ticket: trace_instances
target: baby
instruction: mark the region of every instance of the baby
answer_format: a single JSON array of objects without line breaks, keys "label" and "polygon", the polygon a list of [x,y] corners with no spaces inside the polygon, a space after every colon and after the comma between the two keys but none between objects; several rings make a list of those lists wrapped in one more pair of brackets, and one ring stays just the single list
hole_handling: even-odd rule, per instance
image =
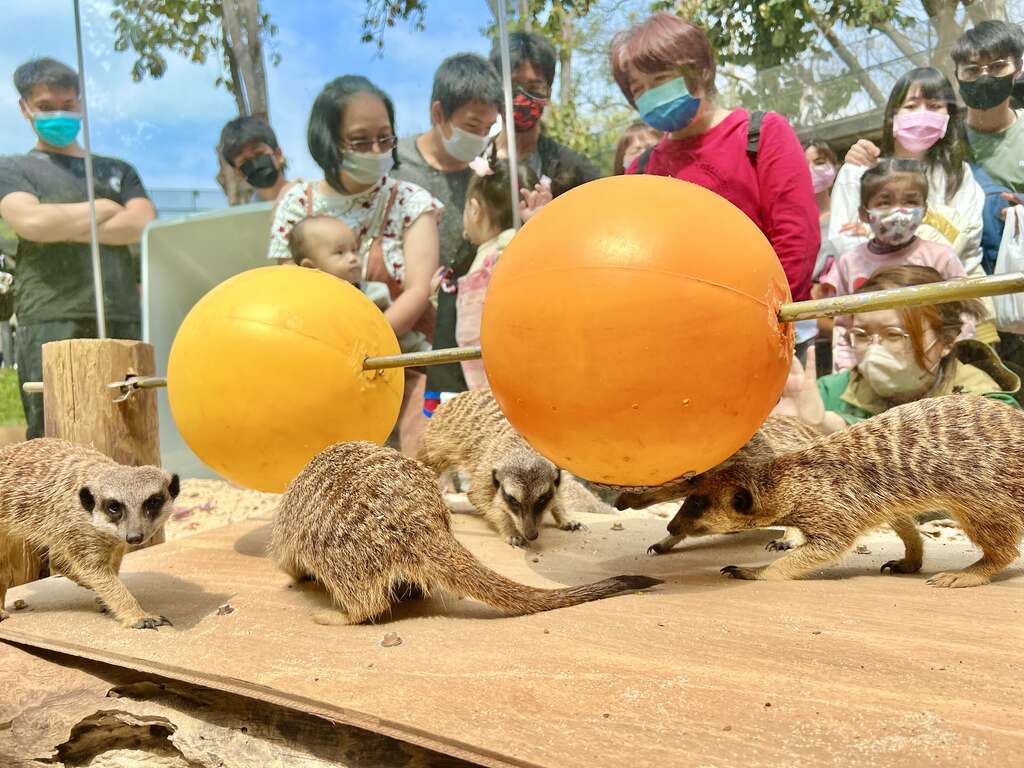
[{"label": "baby", "polygon": [[[296,223],[290,234],[289,245],[293,261],[296,265],[319,270],[355,285],[375,303],[382,312],[391,305],[391,297],[387,285],[382,282],[365,282],[363,260],[359,253],[359,242],[354,232],[342,221],[334,217],[318,215],[302,219]],[[410,331],[398,338],[402,353],[428,351],[432,348],[423,333]]]}]

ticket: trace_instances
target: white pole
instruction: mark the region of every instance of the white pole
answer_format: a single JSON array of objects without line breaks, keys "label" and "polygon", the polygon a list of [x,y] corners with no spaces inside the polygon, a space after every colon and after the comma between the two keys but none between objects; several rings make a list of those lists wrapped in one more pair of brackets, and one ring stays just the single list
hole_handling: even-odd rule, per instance
[{"label": "white pole", "polygon": [[74,0],[75,25],[82,114],[83,140],[85,155],[85,175],[90,214],[90,244],[93,270],[98,338],[103,339],[107,338],[103,283],[96,219],[94,181],[86,91],[86,82],[82,41],[79,0]]},{"label": "white pole", "polygon": [[505,103],[504,126],[507,148],[507,159],[509,164],[513,221],[514,228],[518,229],[522,226],[519,211],[519,201],[520,197],[517,167],[517,155],[514,118],[509,40],[507,22],[506,4],[505,0],[498,0],[498,9],[497,18],[499,30],[500,49],[502,65],[502,75]]}]

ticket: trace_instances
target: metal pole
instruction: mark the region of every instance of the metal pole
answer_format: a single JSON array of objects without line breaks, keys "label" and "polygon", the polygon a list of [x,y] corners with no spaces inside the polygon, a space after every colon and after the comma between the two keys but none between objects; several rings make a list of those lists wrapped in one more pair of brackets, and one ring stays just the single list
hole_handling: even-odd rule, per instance
[{"label": "metal pole", "polygon": [[967,299],[1013,293],[1024,292],[1024,273],[1008,273],[1002,275],[961,279],[865,293],[858,293],[826,299],[814,300],[785,304],[780,307],[778,318],[783,322],[902,308],[907,308]]},{"label": "metal pole", "polygon": [[86,82],[81,27],[79,0],[74,0],[75,26],[83,133],[85,176],[90,214],[90,247],[92,260],[97,322],[98,338],[103,339],[107,338],[103,283],[96,219],[94,181],[86,91]]},{"label": "metal pole", "polygon": [[[920,306],[981,297],[1024,292],[1024,273],[1009,273],[1003,275],[962,279],[867,293],[854,294],[826,299],[787,303],[780,307],[778,317],[781,322]],[[364,371],[446,364],[482,358],[481,347],[460,347],[423,352],[365,358],[362,367]],[[119,390],[123,400],[135,390],[166,387],[167,379],[160,377],[139,377],[106,384],[108,388]],[[29,394],[43,392],[42,382],[25,382],[22,390]]]},{"label": "metal pole", "polygon": [[511,75],[511,64],[505,0],[497,0],[497,19],[499,31],[500,50],[502,65],[502,75],[505,103],[504,126],[507,148],[507,159],[509,164],[513,223],[514,228],[518,230],[522,224],[519,211],[520,194],[517,167],[517,155]]}]

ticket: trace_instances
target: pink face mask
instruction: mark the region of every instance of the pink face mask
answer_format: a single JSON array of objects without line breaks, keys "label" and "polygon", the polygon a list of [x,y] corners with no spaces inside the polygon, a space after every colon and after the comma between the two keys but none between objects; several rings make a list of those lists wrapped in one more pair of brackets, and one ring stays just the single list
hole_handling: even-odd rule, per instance
[{"label": "pink face mask", "polygon": [[910,152],[921,152],[930,148],[945,135],[950,115],[926,110],[919,110],[911,112],[902,112],[895,115],[893,122],[893,134],[902,146]]},{"label": "pink face mask", "polygon": [[815,193],[819,193],[830,188],[836,176],[836,169],[831,163],[812,166],[810,170],[813,188]]}]

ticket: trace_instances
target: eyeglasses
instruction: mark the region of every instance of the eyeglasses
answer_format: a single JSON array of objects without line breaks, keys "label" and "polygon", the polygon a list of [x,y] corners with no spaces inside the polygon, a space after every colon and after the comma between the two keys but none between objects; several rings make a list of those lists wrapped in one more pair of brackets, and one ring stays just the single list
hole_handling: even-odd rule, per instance
[{"label": "eyeglasses", "polygon": [[390,151],[397,145],[397,137],[393,136],[387,136],[376,139],[342,140],[342,146],[347,150],[360,153],[372,152],[376,148],[382,152]]},{"label": "eyeglasses", "polygon": [[911,336],[900,327],[889,327],[877,333],[871,333],[861,328],[850,328],[847,333],[849,341],[854,349],[860,351],[866,349],[872,342],[879,343],[891,352],[902,352],[906,350]]},{"label": "eyeglasses", "polygon": [[978,80],[982,75],[986,74],[998,77],[1006,76],[1012,74],[1016,69],[1017,64],[1015,60],[1011,58],[994,61],[986,65],[972,64],[966,64],[958,67],[957,74],[958,78],[965,82],[972,82]]}]

